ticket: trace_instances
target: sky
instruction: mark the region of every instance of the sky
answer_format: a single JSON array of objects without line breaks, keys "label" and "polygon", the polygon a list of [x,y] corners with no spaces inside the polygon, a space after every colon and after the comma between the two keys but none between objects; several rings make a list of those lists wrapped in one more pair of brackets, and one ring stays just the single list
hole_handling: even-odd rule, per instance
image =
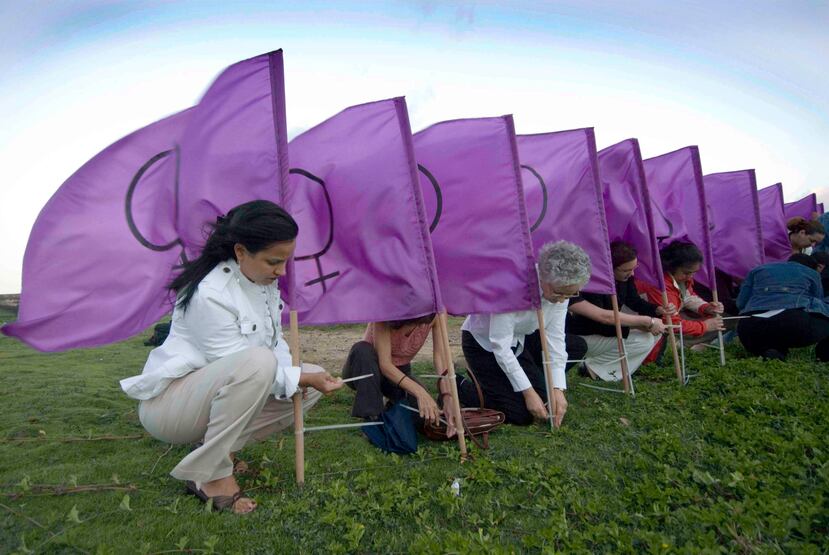
[{"label": "sky", "polygon": [[782,181],[787,203],[816,191],[819,202],[829,200],[829,1],[611,1],[463,2],[443,1],[325,2],[237,1],[119,2],[86,0],[37,2],[0,0],[0,166],[5,173],[0,190],[0,293],[19,293],[24,249],[37,214],[64,180],[95,154],[128,133],[196,103],[216,75],[231,63],[279,48],[284,50],[289,139],[352,104],[405,95],[414,131],[446,119],[514,114],[518,134],[594,127],[599,149],[633,136],[639,139],[644,158],[698,144],[705,173],[755,168],[759,188]]}]

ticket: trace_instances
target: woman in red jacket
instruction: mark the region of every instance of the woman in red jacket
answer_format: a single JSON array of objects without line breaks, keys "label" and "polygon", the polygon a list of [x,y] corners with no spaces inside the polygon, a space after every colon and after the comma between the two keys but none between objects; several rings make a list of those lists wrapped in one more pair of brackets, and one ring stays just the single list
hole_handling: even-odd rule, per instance
[{"label": "woman in red jacket", "polygon": [[[681,326],[686,346],[712,341],[718,332],[723,330],[723,322],[720,315],[723,311],[722,303],[707,302],[695,294],[693,286],[693,276],[700,268],[703,260],[702,253],[692,242],[676,241],[662,249],[660,253],[664,274],[665,287],[669,303],[677,307],[680,312],[671,316],[672,324]],[[647,300],[654,304],[662,305],[662,293],[660,288],[637,280],[636,284],[639,291],[646,295]],[[648,363],[656,360],[663,347],[664,338],[659,340],[643,363]],[[673,332],[679,333],[674,327]]]}]

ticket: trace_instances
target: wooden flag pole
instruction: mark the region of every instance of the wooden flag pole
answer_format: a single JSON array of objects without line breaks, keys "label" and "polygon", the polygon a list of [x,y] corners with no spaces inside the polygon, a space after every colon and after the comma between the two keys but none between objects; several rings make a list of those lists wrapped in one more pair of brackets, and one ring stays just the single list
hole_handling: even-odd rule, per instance
[{"label": "wooden flag pole", "polygon": [[[721,366],[725,366],[726,362],[725,358],[724,343],[723,332],[720,330],[718,330],[718,341],[720,353],[720,362]],[[716,286],[712,290],[712,298],[714,303],[718,303],[718,294]]]},{"label": "wooden flag pole", "polygon": [[[668,333],[676,374],[679,381],[684,385],[685,383],[682,369],[680,365],[679,357],[677,349],[676,338],[672,328],[668,328]],[[663,310],[666,310],[669,303],[668,301],[667,292],[663,289],[662,294]],[[671,316],[665,313],[663,317],[667,326],[673,325]]]},{"label": "wooden flag pole", "polygon": [[539,331],[542,348],[544,373],[546,385],[548,406],[549,419],[551,431],[555,431],[555,422],[556,404],[553,392],[553,381],[552,377],[551,360],[545,330],[544,318],[542,308],[537,308],[537,316],[539,327]]},{"label": "wooden flag pole", "polygon": [[454,360],[451,351],[448,333],[448,314],[444,311],[438,315],[438,332],[439,339],[442,343],[447,365],[447,374],[446,378],[449,382],[452,401],[452,405],[451,409],[454,415],[455,424],[457,432],[458,444],[462,461],[466,460],[468,456],[464,433],[464,427],[462,417],[461,408],[455,375]]},{"label": "wooden flag pole", "polygon": [[611,298],[617,342],[621,365],[624,391],[626,394],[631,393],[632,389],[631,376],[630,377],[624,346],[617,295],[611,293]]},{"label": "wooden flag pole", "polygon": [[[296,482],[298,486],[304,485],[304,433],[303,410],[303,394],[300,388],[292,397],[294,421],[295,445],[295,464]],[[298,325],[298,318],[296,310],[290,310],[290,349],[292,357],[292,365],[301,367],[300,345]]]}]

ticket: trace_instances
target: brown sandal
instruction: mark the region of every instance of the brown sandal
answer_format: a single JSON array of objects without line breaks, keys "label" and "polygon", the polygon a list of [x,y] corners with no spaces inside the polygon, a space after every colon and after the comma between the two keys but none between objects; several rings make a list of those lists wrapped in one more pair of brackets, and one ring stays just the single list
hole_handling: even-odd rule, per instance
[{"label": "brown sandal", "polygon": [[[202,490],[196,486],[195,482],[187,480],[185,484],[187,492],[195,496],[205,503],[212,502],[212,509],[215,511],[229,510],[235,514],[248,514],[246,513],[237,513],[233,511],[233,507],[238,500],[244,498],[248,498],[241,489],[231,496],[218,496],[210,497]],[[254,509],[248,512],[253,512]]]}]

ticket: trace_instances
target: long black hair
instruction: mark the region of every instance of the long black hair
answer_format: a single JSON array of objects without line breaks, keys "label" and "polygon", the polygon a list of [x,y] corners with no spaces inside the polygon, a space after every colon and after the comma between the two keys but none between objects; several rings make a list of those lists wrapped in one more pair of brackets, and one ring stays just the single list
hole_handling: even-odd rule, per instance
[{"label": "long black hair", "polygon": [[669,273],[671,273],[680,268],[703,262],[703,255],[697,246],[690,242],[680,241],[676,241],[661,249],[660,254],[663,269]]},{"label": "long black hair", "polygon": [[298,227],[295,221],[284,209],[272,202],[263,200],[255,200],[238,206],[230,210],[227,215],[217,218],[216,224],[210,224],[211,232],[199,257],[182,265],[183,270],[167,287],[176,293],[178,307],[185,309],[196,291],[198,285],[216,265],[230,258],[235,258],[234,247],[237,242],[253,255],[275,243],[294,240],[298,233]]}]

